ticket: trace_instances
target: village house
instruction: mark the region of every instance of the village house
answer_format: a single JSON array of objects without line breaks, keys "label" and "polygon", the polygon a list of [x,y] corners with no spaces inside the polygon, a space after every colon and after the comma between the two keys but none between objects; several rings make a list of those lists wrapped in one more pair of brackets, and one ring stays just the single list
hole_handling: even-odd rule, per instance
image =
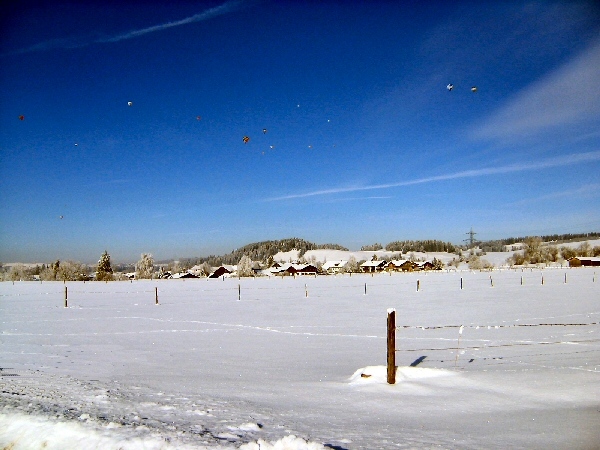
[{"label": "village house", "polygon": [[327,273],[331,274],[335,274],[338,273],[344,269],[344,268],[348,263],[348,261],[344,260],[340,260],[336,261],[329,261],[325,262],[322,266],[322,270]]},{"label": "village house", "polygon": [[379,261],[375,260],[376,261],[367,261],[361,264],[360,266],[362,271],[366,273],[380,272],[384,270],[386,270],[385,269],[387,265],[387,261],[383,260]]},{"label": "village house", "polygon": [[417,269],[417,264],[409,260],[391,260],[387,265],[385,269],[388,271],[413,271]]},{"label": "village house", "polygon": [[269,268],[269,272],[274,275],[314,275],[319,272],[318,268],[311,264],[286,263],[281,265],[278,267],[274,267]]},{"label": "village house", "polygon": [[434,268],[434,266],[432,262],[430,261],[423,261],[425,262],[421,262],[417,263],[418,270],[433,270]]},{"label": "village house", "polygon": [[190,272],[187,271],[183,272],[179,272],[174,274],[169,278],[174,279],[184,279],[197,278],[199,277],[194,274]]},{"label": "village house", "polygon": [[237,268],[234,266],[227,265],[223,265],[214,269],[212,273],[207,277],[210,278],[219,278],[223,276],[229,277]]}]

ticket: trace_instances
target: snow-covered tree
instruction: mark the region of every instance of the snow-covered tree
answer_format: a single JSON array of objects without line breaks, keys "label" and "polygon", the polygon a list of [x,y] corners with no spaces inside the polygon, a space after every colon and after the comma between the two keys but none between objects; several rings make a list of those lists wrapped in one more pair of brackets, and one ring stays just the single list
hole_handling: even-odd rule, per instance
[{"label": "snow-covered tree", "polygon": [[349,273],[358,271],[359,265],[356,259],[352,254],[348,259],[347,263],[343,269],[344,272],[348,272]]},{"label": "snow-covered tree", "polygon": [[110,256],[106,250],[105,250],[100,259],[98,263],[96,279],[99,281],[112,281],[114,278],[110,260]]},{"label": "snow-covered tree", "polygon": [[204,276],[208,276],[212,273],[212,269],[210,265],[206,262],[204,262],[200,267],[200,273]]},{"label": "snow-covered tree", "polygon": [[24,264],[14,264],[10,269],[8,275],[8,279],[12,281],[17,281],[22,280],[20,281],[29,280],[31,277],[27,274],[27,270]]},{"label": "snow-covered tree", "polygon": [[243,255],[240,260],[238,264],[237,269],[238,276],[242,277],[251,276],[253,275],[253,263],[251,259],[247,256]]},{"label": "snow-covered tree", "polygon": [[153,277],[154,269],[154,260],[152,255],[148,253],[141,253],[141,259],[136,263],[135,267],[136,271],[136,275],[135,275],[137,279],[150,279]]},{"label": "snow-covered tree", "polygon": [[56,276],[55,280],[66,281],[82,281],[87,279],[87,274],[88,270],[87,266],[79,262],[73,261],[63,261],[57,268]]}]

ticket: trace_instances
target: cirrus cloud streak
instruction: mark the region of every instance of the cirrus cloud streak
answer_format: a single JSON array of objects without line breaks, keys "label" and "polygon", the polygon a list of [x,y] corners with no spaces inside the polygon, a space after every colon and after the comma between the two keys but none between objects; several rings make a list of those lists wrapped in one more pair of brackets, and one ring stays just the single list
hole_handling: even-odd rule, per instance
[{"label": "cirrus cloud streak", "polygon": [[479,177],[483,176],[549,169],[550,168],[600,161],[600,151],[587,152],[567,155],[546,159],[538,162],[528,163],[518,163],[502,166],[474,169],[427,177],[420,178],[394,183],[380,184],[361,186],[339,187],[264,199],[264,201],[279,201],[338,194],[343,193],[395,188],[450,180]]}]

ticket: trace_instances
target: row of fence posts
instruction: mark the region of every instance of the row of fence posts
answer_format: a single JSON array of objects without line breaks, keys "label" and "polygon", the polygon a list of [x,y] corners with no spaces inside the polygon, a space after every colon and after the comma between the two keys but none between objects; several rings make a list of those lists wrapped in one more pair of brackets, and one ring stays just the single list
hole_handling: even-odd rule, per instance
[{"label": "row of fence posts", "polygon": [[[68,289],[65,285],[64,294],[64,307],[68,307]],[[158,289],[159,288],[155,287],[155,304],[159,306],[158,295]],[[418,293],[421,289],[420,281],[421,280],[417,279],[416,284],[416,290]],[[241,284],[238,284],[238,301],[242,300],[241,299]],[[306,283],[304,285],[305,297],[308,298],[308,287]],[[463,277],[460,277],[460,289],[463,290],[464,286]],[[493,277],[490,274],[490,286],[494,287]],[[367,295],[367,284],[365,281],[364,286],[364,295]],[[564,275],[564,284],[567,284],[568,279],[567,276],[567,272]],[[522,275],[520,279],[520,284],[524,286],[524,279]],[[541,278],[541,284],[544,285],[544,276],[542,273]],[[594,272],[593,278],[593,282],[597,281],[596,280],[596,272]]]}]

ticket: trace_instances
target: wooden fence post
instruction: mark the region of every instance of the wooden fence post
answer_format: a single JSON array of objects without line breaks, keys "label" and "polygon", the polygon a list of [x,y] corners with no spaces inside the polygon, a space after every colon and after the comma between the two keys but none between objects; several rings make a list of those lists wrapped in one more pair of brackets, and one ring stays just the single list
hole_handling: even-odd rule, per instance
[{"label": "wooden fence post", "polygon": [[159,304],[158,297],[158,289],[159,288],[155,287],[155,305],[158,305]]},{"label": "wooden fence post", "polygon": [[364,295],[367,295],[367,283],[365,283],[364,288]]},{"label": "wooden fence post", "polygon": [[417,293],[420,289],[420,280],[417,280],[417,289],[416,287]]},{"label": "wooden fence post", "polygon": [[460,289],[463,290],[463,279],[461,276],[460,281]]},{"label": "wooden fence post", "polygon": [[242,300],[241,299],[241,286],[242,285],[238,284],[238,301]]},{"label": "wooden fence post", "polygon": [[68,295],[67,286],[65,286],[64,293],[64,306],[65,308],[68,307]]},{"label": "wooden fence post", "polygon": [[307,284],[305,282],[305,296],[307,299],[308,295]]},{"label": "wooden fence post", "polygon": [[395,384],[396,380],[396,376],[395,353],[396,352],[395,339],[396,330],[395,309],[391,308],[386,312],[388,313],[387,318],[387,384]]}]

